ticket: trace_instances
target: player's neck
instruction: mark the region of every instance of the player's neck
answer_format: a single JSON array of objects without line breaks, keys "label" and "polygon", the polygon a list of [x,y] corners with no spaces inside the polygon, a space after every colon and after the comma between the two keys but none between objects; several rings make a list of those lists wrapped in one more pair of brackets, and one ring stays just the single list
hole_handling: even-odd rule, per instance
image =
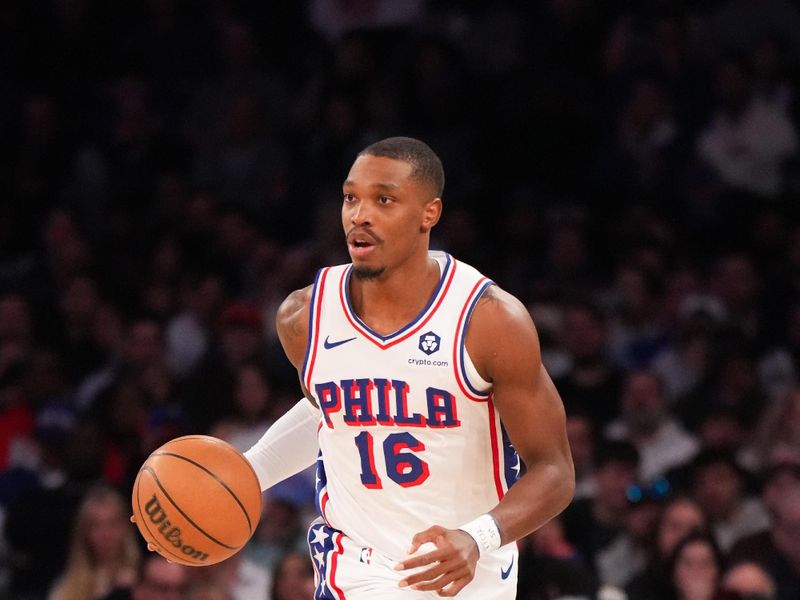
[{"label": "player's neck", "polygon": [[413,320],[426,305],[437,286],[440,279],[440,269],[437,261],[426,253],[374,280],[360,280],[351,277],[349,293],[353,310],[371,329],[382,335],[387,335],[395,332]]}]

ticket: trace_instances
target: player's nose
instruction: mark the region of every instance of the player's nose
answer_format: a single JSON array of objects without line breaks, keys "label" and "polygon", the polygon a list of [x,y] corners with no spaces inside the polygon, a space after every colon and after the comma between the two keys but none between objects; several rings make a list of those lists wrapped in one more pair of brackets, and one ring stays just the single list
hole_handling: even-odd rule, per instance
[{"label": "player's nose", "polygon": [[370,211],[366,204],[367,203],[359,202],[351,209],[350,218],[353,225],[360,226],[370,225],[371,221]]}]

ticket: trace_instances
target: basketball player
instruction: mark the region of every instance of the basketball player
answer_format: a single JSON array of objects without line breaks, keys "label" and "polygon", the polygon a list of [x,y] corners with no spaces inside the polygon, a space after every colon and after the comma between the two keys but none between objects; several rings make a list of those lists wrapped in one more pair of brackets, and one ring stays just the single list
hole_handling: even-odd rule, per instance
[{"label": "basketball player", "polygon": [[470,266],[443,252],[429,252],[430,232],[441,216],[444,176],[440,160],[426,144],[411,138],[396,137],[377,142],[359,153],[343,185],[342,221],[352,263],[321,269],[312,286],[291,293],[278,310],[277,327],[286,355],[298,371],[305,396],[247,452],[263,489],[317,461],[317,504],[321,517],[309,530],[309,547],[317,578],[317,597],[341,600],[406,599],[454,596],[484,600],[515,598],[518,554],[514,541],[535,530],[565,508],[573,495],[574,473],[566,436],[563,404],[541,362],[537,333],[525,306]]}]

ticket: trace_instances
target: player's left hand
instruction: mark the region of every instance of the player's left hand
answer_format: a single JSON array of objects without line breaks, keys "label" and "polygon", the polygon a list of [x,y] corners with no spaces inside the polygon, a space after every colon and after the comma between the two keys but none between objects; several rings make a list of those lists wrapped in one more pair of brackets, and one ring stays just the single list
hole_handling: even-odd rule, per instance
[{"label": "player's left hand", "polygon": [[438,595],[445,597],[455,596],[473,579],[479,555],[477,544],[470,535],[460,530],[449,529],[439,526],[434,526],[413,536],[409,554],[414,554],[424,543],[429,542],[435,545],[436,549],[421,555],[406,559],[395,566],[395,570],[401,571],[433,565],[431,567],[409,576],[399,582],[400,587],[410,586],[414,589],[425,591],[436,591]]}]

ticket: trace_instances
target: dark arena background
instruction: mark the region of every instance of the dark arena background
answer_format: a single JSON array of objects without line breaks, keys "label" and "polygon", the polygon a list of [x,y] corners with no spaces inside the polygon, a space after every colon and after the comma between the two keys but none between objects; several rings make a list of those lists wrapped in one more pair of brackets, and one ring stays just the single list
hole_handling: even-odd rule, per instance
[{"label": "dark arena background", "polygon": [[0,9],[0,596],[9,600],[202,600],[288,600],[313,598],[312,568],[304,531],[313,514],[314,473],[301,473],[265,493],[264,519],[244,551],[212,568],[160,571],[143,565],[147,552],[129,519],[131,485],[144,458],[164,441],[188,433],[208,433],[245,449],[298,398],[297,375],[283,356],[274,328],[274,310],[287,293],[311,282],[318,267],[349,261],[340,225],[341,184],[357,151],[379,138],[404,134],[425,140],[442,158],[446,174],[443,221],[433,230],[432,244],[475,266],[526,303],[537,325],[545,364],[564,400],[578,486],[568,510],[520,543],[519,600],[570,598],[697,600],[798,600],[800,593],[800,166],[800,6],[788,0],[543,0],[539,1],[415,0],[198,1],[4,0]]}]

